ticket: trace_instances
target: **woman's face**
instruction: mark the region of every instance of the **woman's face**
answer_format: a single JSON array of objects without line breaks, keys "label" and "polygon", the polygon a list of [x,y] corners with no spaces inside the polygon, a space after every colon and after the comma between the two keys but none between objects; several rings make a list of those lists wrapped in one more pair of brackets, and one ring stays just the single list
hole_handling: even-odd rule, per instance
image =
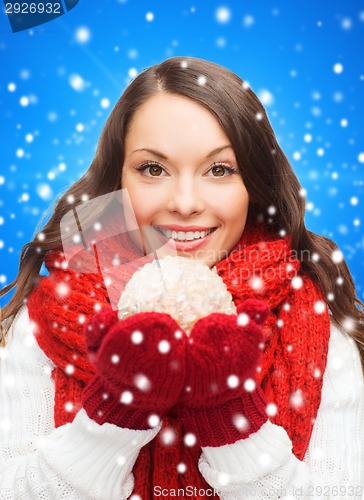
[{"label": "woman's face", "polygon": [[134,115],[125,141],[125,159],[122,170],[122,188],[127,188],[139,227],[150,226],[152,232],[156,231],[163,241],[175,247],[180,256],[198,259],[210,267],[226,257],[239,240],[244,229],[248,210],[249,196],[238,170],[238,164],[230,142],[217,120],[206,108],[189,98],[161,93],[151,97]]}]

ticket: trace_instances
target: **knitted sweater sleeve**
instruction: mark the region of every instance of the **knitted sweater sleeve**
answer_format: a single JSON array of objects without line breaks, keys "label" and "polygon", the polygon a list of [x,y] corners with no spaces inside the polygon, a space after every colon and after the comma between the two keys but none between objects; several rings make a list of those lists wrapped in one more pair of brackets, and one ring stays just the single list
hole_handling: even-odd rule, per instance
[{"label": "knitted sweater sleeve", "polygon": [[218,493],[222,500],[265,499],[275,500],[279,498],[300,499],[364,499],[364,383],[359,354],[355,343],[345,332],[340,331],[332,322],[327,367],[324,375],[322,399],[308,449],[303,461],[298,460],[292,452],[292,444],[284,429],[268,421],[254,434],[233,444],[219,447],[205,447],[199,461],[199,468],[206,480]]},{"label": "knitted sweater sleeve", "polygon": [[0,499],[5,500],[89,500],[93,499],[112,500],[128,498],[132,492],[134,484],[132,469],[141,448],[155,437],[161,426],[149,430],[139,430],[122,429],[111,424],[99,425],[89,418],[83,409],[79,412],[73,422],[55,429],[53,416],[54,386],[51,376],[53,365],[38,346],[33,334],[27,310],[25,305],[19,312],[7,336],[7,347],[0,349]]}]

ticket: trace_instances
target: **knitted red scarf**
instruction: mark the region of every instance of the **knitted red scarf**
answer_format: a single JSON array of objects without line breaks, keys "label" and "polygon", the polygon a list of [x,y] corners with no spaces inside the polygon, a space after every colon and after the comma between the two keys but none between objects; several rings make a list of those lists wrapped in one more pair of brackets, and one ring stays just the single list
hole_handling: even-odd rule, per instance
[{"label": "knitted red scarf", "polygon": [[[245,299],[253,297],[260,298],[268,302],[271,308],[271,315],[264,328],[267,338],[259,380],[269,403],[274,403],[278,409],[276,415],[269,418],[272,422],[285,428],[292,441],[294,454],[302,460],[306,452],[321,399],[322,380],[326,364],[330,327],[329,314],[319,286],[300,267],[300,262],[294,255],[287,237],[281,239],[271,233],[260,224],[247,224],[240,241],[228,257],[215,265],[237,305]],[[83,333],[84,324],[97,310],[108,302],[107,293],[101,274],[80,274],[68,270],[62,251],[52,251],[47,254],[45,263],[50,275],[42,278],[28,298],[29,318],[38,324],[37,342],[56,367],[52,374],[55,384],[55,401],[54,414],[56,427],[71,421],[79,409],[82,389],[95,372],[87,357]],[[162,430],[153,441],[143,447],[133,468],[135,483],[133,494],[139,494],[142,500],[153,498],[154,485],[176,489],[194,486],[205,490],[209,487],[196,466],[202,450],[196,446],[191,448],[184,445],[180,423],[175,415],[164,418]],[[163,441],[163,435],[166,429],[172,429],[177,437],[172,444],[166,445]],[[130,262],[128,276],[118,276],[125,284],[133,273],[142,264]],[[123,247],[126,255],[130,256],[134,249],[130,244]],[[186,464],[186,471],[180,474],[176,467],[181,463]],[[71,401],[74,410],[69,411],[70,405],[64,406]]]}]

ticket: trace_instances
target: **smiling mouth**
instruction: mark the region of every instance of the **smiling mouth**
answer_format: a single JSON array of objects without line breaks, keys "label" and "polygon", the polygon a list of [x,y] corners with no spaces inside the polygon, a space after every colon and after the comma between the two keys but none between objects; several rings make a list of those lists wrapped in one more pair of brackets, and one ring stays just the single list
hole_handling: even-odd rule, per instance
[{"label": "smiling mouth", "polygon": [[179,242],[188,241],[196,241],[204,238],[216,230],[217,228],[215,227],[205,231],[176,231],[163,228],[156,226],[155,225],[155,229],[165,236],[168,239],[172,239],[175,241],[181,241]]}]

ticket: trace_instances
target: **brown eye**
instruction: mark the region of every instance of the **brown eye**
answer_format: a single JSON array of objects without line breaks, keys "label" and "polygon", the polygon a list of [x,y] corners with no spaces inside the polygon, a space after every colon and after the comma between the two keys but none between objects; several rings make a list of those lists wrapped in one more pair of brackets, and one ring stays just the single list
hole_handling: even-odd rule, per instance
[{"label": "brown eye", "polygon": [[136,167],[136,170],[140,172],[144,175],[148,177],[158,177],[162,176],[164,172],[164,168],[157,163],[151,162],[142,165],[138,167]]},{"label": "brown eye", "polygon": [[221,165],[216,165],[211,168],[211,172],[212,172],[214,176],[218,177],[219,176],[224,176],[225,172],[225,167]]},{"label": "brown eye", "polygon": [[153,166],[149,166],[148,169],[151,176],[160,176],[163,170],[160,166],[156,165],[151,165]]}]

